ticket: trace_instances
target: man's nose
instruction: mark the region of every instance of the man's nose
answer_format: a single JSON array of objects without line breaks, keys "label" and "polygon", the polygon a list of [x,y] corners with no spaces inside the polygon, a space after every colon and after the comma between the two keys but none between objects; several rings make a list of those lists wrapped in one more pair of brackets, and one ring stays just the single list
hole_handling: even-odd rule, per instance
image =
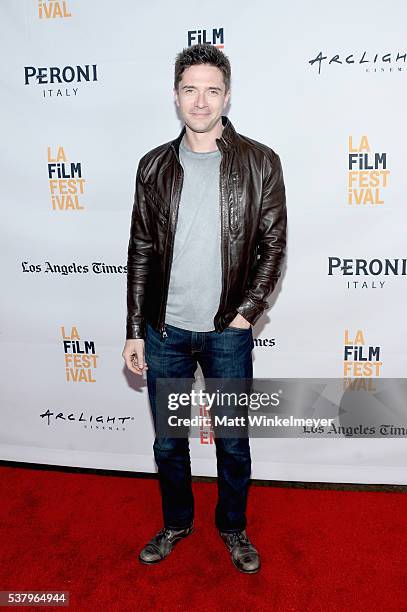
[{"label": "man's nose", "polygon": [[206,106],[206,100],[204,92],[199,92],[201,93],[198,93],[196,101],[196,106],[201,107],[199,108]]}]

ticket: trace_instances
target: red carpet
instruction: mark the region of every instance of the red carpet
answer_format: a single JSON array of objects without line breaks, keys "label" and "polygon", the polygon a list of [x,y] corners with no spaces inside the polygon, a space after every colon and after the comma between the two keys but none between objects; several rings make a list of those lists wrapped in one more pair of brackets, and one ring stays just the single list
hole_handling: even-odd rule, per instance
[{"label": "red carpet", "polygon": [[407,495],[399,493],[322,491],[252,486],[249,493],[248,533],[262,556],[262,569],[257,575],[243,575],[231,563],[228,552],[213,526],[213,511],[216,499],[216,485],[211,483],[193,483],[196,505],[196,533],[178,544],[169,558],[155,567],[140,565],[137,560],[138,549],[161,527],[160,500],[157,480],[80,474],[1,467],[0,471],[1,483],[0,535],[1,539],[0,590],[70,590],[71,603],[68,611],[163,611],[312,612],[316,611],[389,612],[407,610],[406,594],[407,590]]}]

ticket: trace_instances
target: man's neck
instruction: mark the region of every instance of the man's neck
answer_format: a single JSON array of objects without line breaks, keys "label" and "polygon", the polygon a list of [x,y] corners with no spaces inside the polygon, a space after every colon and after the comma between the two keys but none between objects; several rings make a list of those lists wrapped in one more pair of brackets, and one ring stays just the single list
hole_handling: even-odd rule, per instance
[{"label": "man's neck", "polygon": [[186,130],[184,138],[185,138],[185,143],[187,147],[194,152],[208,152],[217,151],[218,147],[216,143],[216,139],[221,137],[224,128],[221,117],[219,121],[210,132],[195,132],[185,125]]}]

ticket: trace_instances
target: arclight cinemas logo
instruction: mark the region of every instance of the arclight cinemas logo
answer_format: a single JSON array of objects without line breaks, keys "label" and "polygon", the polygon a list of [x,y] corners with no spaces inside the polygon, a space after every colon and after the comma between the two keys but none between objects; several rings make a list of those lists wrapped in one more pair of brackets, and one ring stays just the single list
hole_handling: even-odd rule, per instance
[{"label": "arclight cinemas logo", "polygon": [[97,64],[87,65],[82,65],[58,67],[56,66],[46,67],[24,66],[24,84],[27,86],[38,86],[42,87],[42,94],[44,98],[77,96],[80,87],[85,83],[90,83],[98,81],[97,68]]},{"label": "arclight cinemas logo", "polygon": [[370,73],[389,72],[400,72],[406,70],[406,61],[407,53],[405,52],[369,53],[365,51],[358,52],[324,53],[320,50],[312,59],[308,60],[310,66],[317,70],[318,75],[322,73],[322,65],[325,73],[327,69],[335,70],[354,69],[361,68],[366,72]]},{"label": "arclight cinemas logo", "polygon": [[354,278],[346,280],[346,289],[383,289],[389,277],[403,276],[407,276],[407,259],[403,258],[387,259],[371,258],[373,259],[353,258],[328,257],[328,276],[340,275],[344,277],[352,277]]},{"label": "arclight cinemas logo", "polygon": [[39,415],[43,422],[49,427],[64,423],[67,426],[76,425],[88,430],[97,431],[126,431],[126,425],[135,423],[135,416],[127,415],[120,416],[112,414],[90,413],[80,409],[63,411],[47,409]]}]

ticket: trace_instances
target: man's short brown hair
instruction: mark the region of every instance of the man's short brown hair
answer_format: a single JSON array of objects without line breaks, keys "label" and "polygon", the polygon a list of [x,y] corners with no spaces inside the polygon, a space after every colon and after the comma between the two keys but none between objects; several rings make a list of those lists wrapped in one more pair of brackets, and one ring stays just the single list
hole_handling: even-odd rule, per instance
[{"label": "man's short brown hair", "polygon": [[175,64],[174,87],[177,91],[183,72],[190,66],[201,64],[207,64],[212,65],[220,69],[223,75],[225,86],[225,93],[230,89],[231,73],[231,67],[228,57],[219,49],[213,45],[207,43],[203,44],[199,43],[183,49],[176,57]]}]

